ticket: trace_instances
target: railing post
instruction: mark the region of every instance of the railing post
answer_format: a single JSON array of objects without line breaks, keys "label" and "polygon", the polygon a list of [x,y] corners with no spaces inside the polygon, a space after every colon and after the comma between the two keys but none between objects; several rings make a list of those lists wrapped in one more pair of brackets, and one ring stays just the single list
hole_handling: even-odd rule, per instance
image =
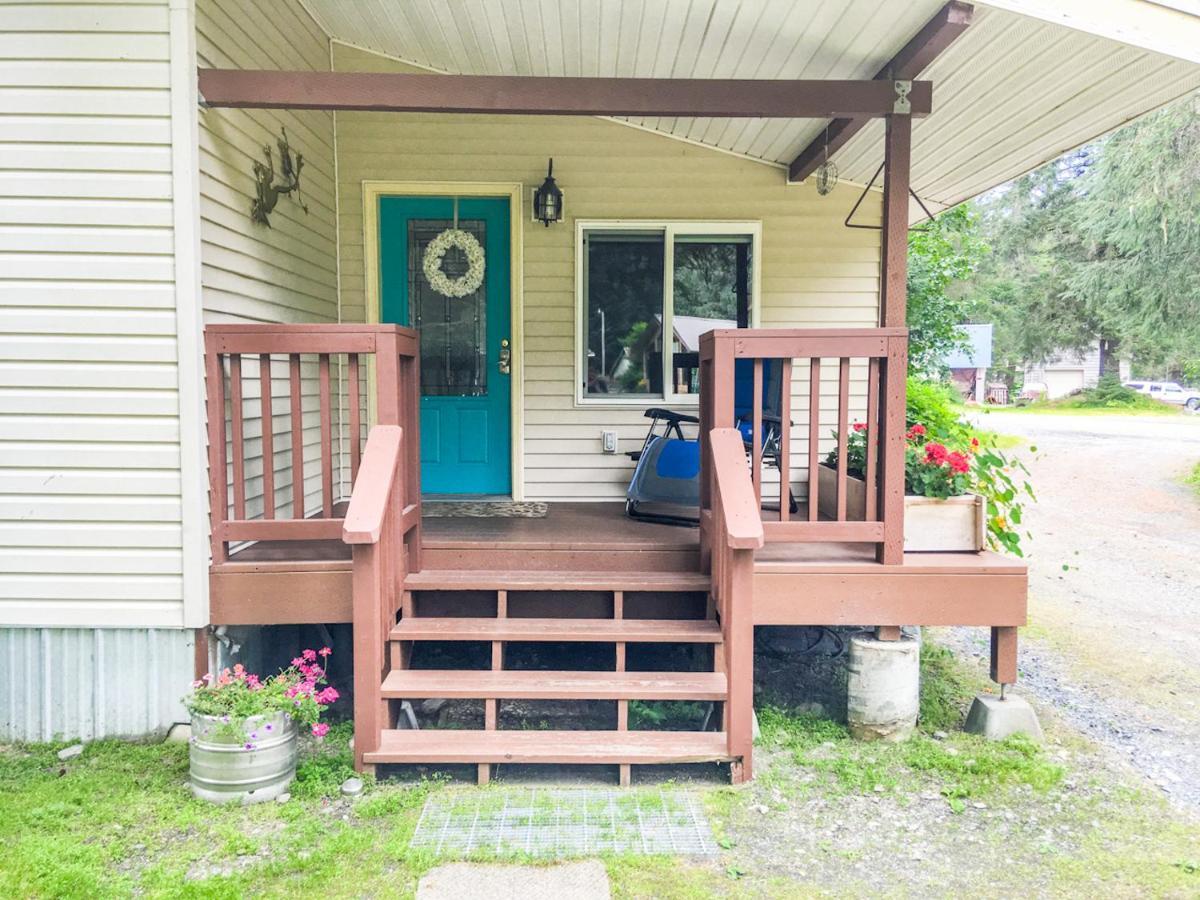
[{"label": "railing post", "polygon": [[209,472],[210,490],[210,517],[212,562],[217,565],[226,561],[227,553],[223,531],[228,517],[224,375],[221,357],[213,343],[207,341],[205,350]]},{"label": "railing post", "polygon": [[753,729],[753,683],[754,661],[753,589],[754,550],[726,548],[721,551],[727,554],[723,577],[727,592],[725,606],[727,620],[724,638],[726,643],[728,691],[728,746],[730,756],[741,761],[734,763],[732,782],[739,783],[752,779]]},{"label": "railing post", "polygon": [[881,368],[880,376],[882,409],[880,419],[880,468],[878,488],[880,516],[884,526],[884,539],[877,549],[877,561],[889,565],[900,565],[903,561],[904,532],[905,454],[907,351],[907,337],[888,338],[888,354]]},{"label": "railing post", "polygon": [[376,406],[379,425],[404,425],[402,413],[401,381],[400,377],[398,336],[395,332],[384,330],[378,334],[376,342]]}]

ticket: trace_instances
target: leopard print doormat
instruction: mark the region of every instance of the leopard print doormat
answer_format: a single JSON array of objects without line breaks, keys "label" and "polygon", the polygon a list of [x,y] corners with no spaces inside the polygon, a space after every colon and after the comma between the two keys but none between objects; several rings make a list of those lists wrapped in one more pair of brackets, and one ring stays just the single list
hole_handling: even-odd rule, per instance
[{"label": "leopard print doormat", "polygon": [[439,500],[422,502],[422,516],[427,517],[450,518],[542,518],[548,515],[548,506],[547,502],[531,501],[446,501]]}]

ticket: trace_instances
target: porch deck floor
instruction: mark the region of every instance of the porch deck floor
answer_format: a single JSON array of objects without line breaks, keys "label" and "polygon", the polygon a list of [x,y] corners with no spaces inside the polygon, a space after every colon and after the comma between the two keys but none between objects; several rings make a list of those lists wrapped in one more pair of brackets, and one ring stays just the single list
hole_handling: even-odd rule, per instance
[{"label": "porch deck floor", "polygon": [[[550,504],[548,515],[541,518],[423,518],[422,546],[427,549],[470,550],[568,550],[597,552],[665,550],[690,552],[699,548],[699,529],[630,520],[625,514],[622,502],[558,502]],[[797,569],[843,570],[877,566],[872,545],[851,543],[769,543],[755,555],[758,569],[780,572]],[[229,563],[300,562],[333,563],[350,560],[350,547],[341,541],[261,541],[234,552]],[[905,553],[903,568],[935,572],[968,571],[972,572],[1009,571],[1024,567],[1020,562],[986,552],[982,553]],[[776,510],[764,510],[766,520],[777,518]],[[792,518],[803,519],[807,514],[803,506]]]}]

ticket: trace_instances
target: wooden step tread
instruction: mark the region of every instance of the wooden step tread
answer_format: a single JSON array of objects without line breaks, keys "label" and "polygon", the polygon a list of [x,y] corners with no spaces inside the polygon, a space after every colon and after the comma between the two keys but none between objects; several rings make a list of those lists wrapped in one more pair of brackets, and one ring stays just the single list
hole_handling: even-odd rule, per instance
[{"label": "wooden step tread", "polygon": [[496,641],[560,641],[702,643],[718,643],[723,639],[718,622],[707,620],[670,620],[535,618],[451,618],[410,616],[400,621],[390,633],[391,640]]},{"label": "wooden step tread", "polygon": [[678,700],[724,700],[728,692],[725,673],[707,672],[615,672],[512,670],[393,670],[384,679],[381,692],[385,698],[507,699]]},{"label": "wooden step tread", "polygon": [[579,571],[568,572],[550,571],[522,571],[518,572],[426,569],[406,576],[404,587],[409,590],[486,590],[575,591],[594,590],[707,592],[711,585],[711,577],[703,573],[659,571],[623,572]]},{"label": "wooden step tread", "polygon": [[364,754],[366,762],[374,764],[399,763],[444,763],[641,764],[722,761],[729,759],[726,733],[720,732],[600,731],[476,731],[434,729],[430,730],[386,730],[382,732],[379,749]]}]

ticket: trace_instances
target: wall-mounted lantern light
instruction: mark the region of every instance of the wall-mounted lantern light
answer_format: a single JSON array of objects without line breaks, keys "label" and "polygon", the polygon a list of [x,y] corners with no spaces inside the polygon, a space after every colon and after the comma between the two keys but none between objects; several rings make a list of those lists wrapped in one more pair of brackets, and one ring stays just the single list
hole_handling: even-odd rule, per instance
[{"label": "wall-mounted lantern light", "polygon": [[542,185],[534,191],[533,202],[533,215],[535,220],[541,222],[548,227],[551,223],[561,221],[563,217],[563,193],[558,187],[553,176],[553,161],[551,157],[549,163],[547,176]]}]

